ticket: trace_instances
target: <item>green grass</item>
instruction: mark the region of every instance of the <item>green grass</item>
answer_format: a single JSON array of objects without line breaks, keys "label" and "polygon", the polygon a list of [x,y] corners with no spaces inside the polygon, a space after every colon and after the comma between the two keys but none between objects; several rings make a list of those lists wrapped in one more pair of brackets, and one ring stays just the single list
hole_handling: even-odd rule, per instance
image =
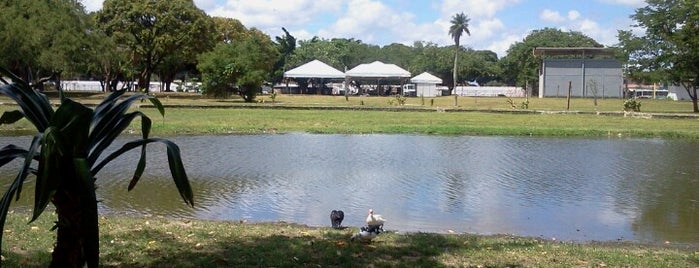
[{"label": "green grass", "polygon": [[[453,97],[436,97],[434,106],[420,104],[421,98],[409,98],[405,106],[388,105],[392,97],[352,97],[347,102],[343,96],[280,95],[275,103],[268,102],[251,104],[236,99],[220,100],[174,97],[180,95],[161,95],[160,99],[167,106],[165,119],[145,103],[142,109],[154,120],[153,135],[260,133],[306,132],[313,133],[400,133],[442,135],[484,135],[617,137],[672,138],[699,139],[699,118],[687,112],[691,110],[691,103],[662,100],[643,100],[644,111],[661,114],[643,114],[624,117],[621,111],[622,99],[598,99],[598,106],[592,106],[592,99],[572,99],[571,106],[579,109],[562,112],[567,104],[563,98],[530,99],[530,109],[509,109],[505,98],[479,98],[459,97],[459,107],[453,107]],[[19,122],[12,125],[0,125],[0,134],[31,133],[32,129],[28,122]],[[101,96],[79,99],[88,103],[96,103]],[[15,108],[10,105],[0,105],[0,112]],[[141,129],[136,121],[130,132],[137,133]],[[269,96],[259,96],[259,100],[267,100]]]},{"label": "green grass", "polygon": [[[250,223],[170,219],[155,217],[135,218],[119,216],[105,216],[100,219],[101,265],[107,267],[696,267],[699,263],[697,248],[684,245],[644,245],[618,242],[582,244],[503,235],[486,236],[467,234],[395,233],[390,232],[382,234],[370,244],[350,242],[349,238],[356,228],[337,230],[281,222],[269,223]],[[55,234],[49,230],[56,214],[48,213],[41,216],[38,221],[28,225],[29,214],[11,213],[8,218],[3,245],[4,265],[8,267],[45,267],[50,260],[50,252]]]}]

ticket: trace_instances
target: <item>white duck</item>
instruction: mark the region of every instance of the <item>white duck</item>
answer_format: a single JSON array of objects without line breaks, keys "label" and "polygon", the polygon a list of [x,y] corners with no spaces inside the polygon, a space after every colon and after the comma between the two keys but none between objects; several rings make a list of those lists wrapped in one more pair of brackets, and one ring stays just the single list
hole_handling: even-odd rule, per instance
[{"label": "white duck", "polygon": [[382,228],[382,227],[386,220],[380,215],[374,213],[373,209],[369,209],[369,214],[366,219],[366,222],[369,228],[369,229],[376,228]]}]

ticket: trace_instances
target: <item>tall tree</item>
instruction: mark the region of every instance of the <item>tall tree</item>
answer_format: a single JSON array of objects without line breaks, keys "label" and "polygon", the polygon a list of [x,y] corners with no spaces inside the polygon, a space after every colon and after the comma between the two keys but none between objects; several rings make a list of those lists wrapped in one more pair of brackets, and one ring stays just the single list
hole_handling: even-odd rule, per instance
[{"label": "tall tree", "polygon": [[637,22],[637,26],[645,29],[645,35],[640,37],[636,36],[628,31],[620,31],[619,36],[621,46],[629,60],[629,70],[634,76],[638,76],[642,73],[653,73],[658,77],[665,77],[666,82],[681,84],[688,93],[693,102],[693,112],[699,112],[699,105],[696,91],[699,87],[699,2],[683,0],[646,0],[647,6],[637,9],[632,17]]},{"label": "tall tree", "polygon": [[274,71],[272,75],[272,81],[279,81],[282,79],[286,64],[289,58],[294,52],[296,48],[296,38],[289,33],[283,26],[282,29],[285,33],[284,36],[276,36],[275,39],[276,40],[275,44],[280,54],[280,56],[274,66]]},{"label": "tall tree", "polygon": [[153,0],[149,1],[133,0],[106,0],[98,14],[98,19],[109,36],[114,36],[117,42],[128,46],[132,59],[132,64],[139,69],[138,85],[141,90],[148,91],[152,74],[168,57],[189,56],[202,50],[213,39],[205,36],[213,31],[213,25],[209,17],[201,10],[197,8],[191,0]]},{"label": "tall tree", "polygon": [[130,54],[127,47],[116,42],[114,36],[108,36],[98,24],[95,13],[91,13],[87,28],[89,44],[86,50],[81,53],[87,63],[85,70],[86,75],[99,80],[103,91],[116,91],[119,82],[126,82],[131,83],[134,71],[130,61]]},{"label": "tall tree", "polygon": [[203,82],[203,89],[205,94],[216,97],[227,97],[232,93],[237,93],[247,102],[253,102],[261,86],[272,70],[274,62],[278,59],[278,52],[268,35],[254,28],[249,31],[249,37],[232,40],[228,43],[220,43],[211,51],[200,55],[198,67],[202,74]]},{"label": "tall tree", "polygon": [[249,32],[247,28],[238,20],[233,18],[217,17],[212,17],[214,25],[214,33],[213,37],[216,44],[221,43],[229,43],[235,40],[247,37],[249,37]]},{"label": "tall tree", "polygon": [[52,73],[79,71],[79,62],[83,62],[81,54],[87,43],[85,39],[85,11],[77,0],[40,1],[8,0],[0,3],[0,57],[0,65],[5,66],[26,80],[35,80],[43,76],[48,76]]},{"label": "tall tree", "polygon": [[453,79],[452,94],[454,89],[458,82],[457,77],[457,68],[458,56],[460,48],[460,39],[463,33],[465,33],[470,36],[469,23],[470,19],[462,12],[453,16],[450,22],[451,24],[449,31],[450,36],[451,36],[455,43],[454,63],[453,74]]}]

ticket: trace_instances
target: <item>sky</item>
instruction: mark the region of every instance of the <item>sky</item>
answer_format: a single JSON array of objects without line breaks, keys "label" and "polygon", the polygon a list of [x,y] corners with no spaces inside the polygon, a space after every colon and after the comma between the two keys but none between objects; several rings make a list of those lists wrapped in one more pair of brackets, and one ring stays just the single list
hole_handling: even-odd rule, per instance
[{"label": "sky", "polygon": [[[629,30],[634,22],[630,17],[636,8],[644,6],[644,0],[219,0],[193,0],[197,6],[211,16],[236,18],[249,28],[254,27],[273,37],[283,35],[282,27],[286,28],[297,40],[307,40],[317,36],[321,38],[354,38],[368,44],[383,46],[397,43],[412,45],[416,41],[432,42],[441,46],[452,45],[453,41],[448,33],[451,17],[462,12],[470,18],[470,35],[463,34],[460,44],[478,50],[492,50],[502,58],[511,45],[524,39],[531,31],[547,27],[570,31],[579,31],[606,46],[611,46],[618,42],[616,35],[618,30]],[[95,11],[101,8],[103,0],[81,0],[87,11]]]}]

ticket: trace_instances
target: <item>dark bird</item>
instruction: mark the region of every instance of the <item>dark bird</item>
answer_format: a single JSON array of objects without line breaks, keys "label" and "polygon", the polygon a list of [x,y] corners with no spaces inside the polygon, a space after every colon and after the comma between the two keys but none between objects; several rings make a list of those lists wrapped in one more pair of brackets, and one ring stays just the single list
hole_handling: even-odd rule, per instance
[{"label": "dark bird", "polygon": [[341,224],[344,218],[344,212],[341,210],[332,210],[330,216],[332,228],[337,229],[342,229]]}]

